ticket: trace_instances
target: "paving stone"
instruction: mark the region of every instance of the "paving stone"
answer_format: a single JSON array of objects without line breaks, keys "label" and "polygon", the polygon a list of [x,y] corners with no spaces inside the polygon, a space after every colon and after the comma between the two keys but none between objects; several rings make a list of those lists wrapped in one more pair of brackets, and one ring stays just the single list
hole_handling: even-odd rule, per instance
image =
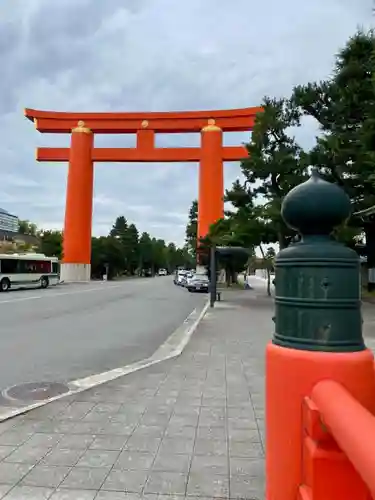
[{"label": "paving stone", "polygon": [[141,415],[134,414],[130,414],[119,412],[118,412],[112,416],[111,417],[111,421],[115,423],[120,423],[129,427],[129,428],[133,428],[138,425],[141,418]]},{"label": "paving stone", "polygon": [[73,402],[66,408],[62,411],[57,414],[56,417],[57,420],[61,419],[64,420],[79,420],[83,418],[95,405],[94,403],[86,402]]},{"label": "paving stone", "polygon": [[90,445],[89,449],[97,449],[115,451],[119,451],[123,449],[128,438],[127,436],[111,435],[99,435],[101,436],[96,436]]},{"label": "paving stone", "polygon": [[140,421],[142,425],[146,425],[167,426],[168,423],[172,415],[163,413],[159,414],[155,413],[147,413],[142,416],[142,417]]},{"label": "paving stone", "polygon": [[0,445],[0,461],[8,456],[12,453],[18,448],[14,446],[12,446]]},{"label": "paving stone", "polygon": [[94,422],[100,423],[104,425],[111,422],[112,421],[111,417],[108,415],[109,414],[92,411],[86,415],[82,418],[81,422],[84,423],[96,423]]},{"label": "paving stone", "polygon": [[262,457],[264,454],[263,447],[261,442],[234,442],[229,442],[229,453],[231,457],[246,458],[253,458]]},{"label": "paving stone", "polygon": [[228,452],[226,439],[225,441],[219,440],[205,439],[201,438],[196,440],[194,448],[194,453],[197,455],[227,455]]},{"label": "paving stone", "polygon": [[33,465],[37,464],[44,456],[48,453],[49,449],[44,447],[39,447],[31,446],[27,443],[17,448],[14,452],[5,458],[5,462],[16,463],[21,463]]},{"label": "paving stone", "polygon": [[174,405],[173,412],[174,410],[174,415],[181,416],[191,416],[195,418],[199,414],[201,406],[201,398],[196,399],[184,401],[184,400]]},{"label": "paving stone", "polygon": [[114,466],[115,469],[134,470],[149,470],[151,467],[155,459],[155,453],[133,451],[123,450],[120,454]]},{"label": "paving stone", "polygon": [[127,424],[119,422],[110,422],[99,428],[98,427],[94,428],[94,434],[113,435],[126,436],[130,436],[136,428],[137,424]]},{"label": "paving stone", "polygon": [[250,476],[243,475],[231,476],[230,481],[230,499],[257,500],[263,500],[265,496],[264,478],[258,478]]},{"label": "paving stone", "polygon": [[33,433],[32,433],[28,431],[22,431],[22,429],[17,429],[19,430],[9,430],[4,432],[0,434],[0,445],[13,446],[18,446],[22,444],[27,441],[31,437]]},{"label": "paving stone", "polygon": [[37,465],[30,470],[30,472],[21,480],[21,485],[36,486],[51,488],[57,488],[70,471],[70,467],[60,466],[51,466]]},{"label": "paving stone", "polygon": [[186,427],[184,426],[196,427],[198,422],[198,415],[188,414],[190,415],[172,415],[172,416],[169,421],[169,426],[174,427]]},{"label": "paving stone", "polygon": [[132,435],[132,437],[138,438],[139,437],[151,437],[162,438],[165,432],[165,427],[163,426],[143,425],[139,425],[135,430]]},{"label": "paving stone", "polygon": [[[100,490],[95,498],[95,500],[138,500],[142,499],[140,494],[132,493],[109,491]],[[171,499],[166,499],[169,500],[173,500]]]},{"label": "paving stone", "polygon": [[124,449],[131,451],[140,451],[154,453],[157,451],[163,439],[159,438],[146,436],[132,436],[127,442]]},{"label": "paving stone", "polygon": [[55,433],[60,434],[69,434],[73,429],[77,422],[71,421],[60,421],[48,420],[39,425],[36,432],[51,434]]},{"label": "paving stone", "polygon": [[54,449],[49,452],[44,457],[41,461],[41,465],[54,466],[68,466],[72,467],[76,464],[83,454],[85,450],[69,449],[62,449]]},{"label": "paving stone", "polygon": [[11,490],[4,498],[4,500],[48,500],[53,492],[52,488],[37,487],[23,486],[17,486]]},{"label": "paving stone", "polygon": [[211,474],[205,471],[200,473],[190,473],[187,489],[187,495],[212,498],[229,498],[229,482],[227,476]]},{"label": "paving stone", "polygon": [[97,492],[93,490],[71,490],[57,489],[48,500],[93,500],[101,497],[96,496]]},{"label": "paving stone", "polygon": [[51,434],[41,433],[34,433],[27,442],[27,445],[31,446],[40,447],[45,447],[50,448],[57,444],[63,437],[65,435],[55,433]]},{"label": "paving stone", "polygon": [[3,497],[12,487],[12,486],[4,484],[0,484],[0,498],[4,498]]},{"label": "paving stone", "polygon": [[82,466],[85,467],[112,467],[117,460],[119,453],[118,451],[100,450],[87,450],[79,460],[76,465],[78,467]]},{"label": "paving stone", "polygon": [[229,435],[229,445],[231,446],[232,443],[241,442],[247,442],[256,443],[261,441],[260,434],[258,429],[251,429],[247,430],[241,429],[233,429],[228,433]]},{"label": "paving stone", "polygon": [[254,477],[265,478],[265,463],[264,459],[232,458],[231,456],[230,461],[230,471],[233,476],[246,475],[250,477]]},{"label": "paving stone", "polygon": [[228,457],[225,455],[195,455],[192,460],[191,469],[191,473],[195,473],[199,474],[207,471],[208,474],[223,475],[229,476]]},{"label": "paving stone", "polygon": [[254,417],[254,419],[232,418],[228,418],[228,424],[227,422],[229,432],[229,436],[232,429],[234,430],[236,429],[251,430],[258,429],[258,426],[256,421]]},{"label": "paving stone", "polygon": [[160,448],[160,452],[164,454],[166,453],[177,454],[192,454],[194,445],[194,438],[187,438],[175,437],[171,438],[165,437],[162,442]]},{"label": "paving stone", "polygon": [[60,489],[62,488],[90,490],[99,490],[103,483],[111,468],[92,468],[76,467],[71,470],[60,485]]},{"label": "paving stone", "polygon": [[104,483],[102,487],[103,490],[112,491],[121,491],[133,493],[141,493],[145,485],[149,475],[149,472],[146,471],[112,470],[109,474]]},{"label": "paving stone", "polygon": [[2,462],[0,465],[0,480],[1,484],[8,484],[12,486],[16,484],[29,472],[33,465],[26,464],[10,463]]},{"label": "paving stone", "polygon": [[197,430],[197,439],[201,439],[218,440],[226,441],[227,437],[227,432],[225,427],[211,427],[199,426]]},{"label": "paving stone", "polygon": [[181,473],[185,473],[189,472],[191,461],[191,455],[189,454],[185,455],[181,454],[172,454],[168,452],[164,453],[159,453],[156,458],[154,462],[152,467],[154,471],[176,472]]},{"label": "paving stone", "polygon": [[167,428],[165,432],[165,437],[168,438],[173,438],[173,439],[177,438],[194,439],[194,438],[196,434],[196,427],[188,426],[180,426],[172,424],[173,425],[170,424]]},{"label": "paving stone", "polygon": [[226,406],[226,398],[224,397],[203,397],[202,402],[202,407],[208,407],[225,408]]},{"label": "paving stone", "polygon": [[81,435],[67,434],[60,440],[58,444],[58,448],[65,449],[82,449],[84,450],[88,448],[94,440],[96,436],[94,435],[89,435],[83,434]]},{"label": "paving stone", "polygon": [[96,412],[104,414],[105,413],[111,416],[115,415],[116,413],[120,411],[121,408],[123,408],[123,405],[118,403],[97,403],[91,411],[92,412]]},{"label": "paving stone", "polygon": [[187,475],[179,473],[171,472],[152,472],[149,477],[146,485],[144,491],[145,494],[150,493],[155,493],[167,495],[185,495],[187,480]]},{"label": "paving stone", "polygon": [[23,419],[22,421],[22,416],[20,416],[18,421],[17,420],[13,419],[5,420],[7,421],[0,422],[0,434],[15,427],[17,425],[17,421],[18,422],[21,424],[25,421]]}]

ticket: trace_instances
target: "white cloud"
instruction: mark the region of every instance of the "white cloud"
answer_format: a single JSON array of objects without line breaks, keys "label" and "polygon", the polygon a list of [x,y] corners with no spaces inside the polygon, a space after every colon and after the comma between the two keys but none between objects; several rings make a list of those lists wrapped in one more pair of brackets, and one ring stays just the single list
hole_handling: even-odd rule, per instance
[{"label": "white cloud", "polygon": [[[0,206],[47,227],[60,228],[63,222],[67,166],[59,164],[35,164],[34,147],[43,145],[66,146],[70,139],[65,136],[41,136],[23,116],[22,107],[56,110],[91,111],[161,111],[245,107],[258,105],[263,95],[288,95],[294,85],[327,77],[331,73],[334,54],[359,25],[368,25],[371,20],[372,0],[316,0],[302,3],[295,0],[252,2],[248,0],[192,0],[188,2],[171,0],[112,0],[107,2],[95,0],[32,0],[2,0],[0,7],[0,54],[3,71],[0,87],[1,184],[0,189]],[[107,234],[116,216],[123,214],[143,231],[150,231],[154,236],[183,243],[185,221],[191,200],[197,196],[197,166],[190,164],[148,164],[138,165],[100,164],[95,167],[94,234]],[[158,146],[196,144],[197,137],[163,136],[158,138]],[[309,121],[296,133],[302,145],[310,145],[316,132],[316,126]],[[134,144],[134,137],[97,137],[96,144],[102,146]],[[228,187],[239,172],[237,165],[227,164],[224,181]],[[249,134],[230,134],[225,143],[242,143]]]}]

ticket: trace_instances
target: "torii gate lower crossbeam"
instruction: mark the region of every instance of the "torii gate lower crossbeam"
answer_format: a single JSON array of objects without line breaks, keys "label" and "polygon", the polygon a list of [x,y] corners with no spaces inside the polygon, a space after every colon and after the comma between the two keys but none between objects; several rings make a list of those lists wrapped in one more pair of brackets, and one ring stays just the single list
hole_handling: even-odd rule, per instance
[{"label": "torii gate lower crossbeam", "polygon": [[[236,110],[187,112],[141,113],[71,113],[42,111],[26,109],[25,116],[34,122],[37,130],[43,133],[71,133],[71,141],[70,148],[38,148],[36,156],[37,161],[52,162],[69,161],[65,218],[63,234],[63,262],[61,270],[61,279],[65,281],[89,281],[91,272],[91,246],[94,162],[200,162],[199,174],[198,219],[198,241],[207,235],[211,225],[224,216],[223,196],[224,192],[223,161],[239,161],[248,154],[243,146],[223,147],[223,131],[250,131],[253,127],[256,115],[263,108],[248,108]],[[166,133],[201,132],[201,146],[197,148],[155,148],[155,133]],[[109,134],[137,134],[137,144],[135,148],[94,148],[94,133]]]}]

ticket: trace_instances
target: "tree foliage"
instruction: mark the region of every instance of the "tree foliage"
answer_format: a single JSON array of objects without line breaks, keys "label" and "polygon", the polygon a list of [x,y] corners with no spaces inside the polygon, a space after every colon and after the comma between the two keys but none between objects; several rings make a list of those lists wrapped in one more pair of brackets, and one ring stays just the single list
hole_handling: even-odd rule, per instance
[{"label": "tree foliage", "polygon": [[[129,223],[124,216],[118,216],[107,236],[92,237],[91,248],[91,263],[92,277],[101,279],[104,274],[108,274],[108,279],[123,275],[140,275],[157,273],[159,269],[164,268],[169,272],[173,272],[178,266],[192,267],[194,263],[191,255],[186,248],[177,248],[174,243],[167,244],[164,240],[155,238],[144,231],[139,237],[139,231],[134,223]],[[49,256],[56,256],[62,260],[63,244],[63,235],[61,231],[49,230],[39,230],[36,225],[28,221],[20,221],[19,233],[25,235],[31,235],[36,237],[37,244],[33,249]],[[19,248],[18,251],[30,251],[30,248]]]},{"label": "tree foliage", "polygon": [[[289,98],[265,97],[262,104],[264,110],[257,115],[250,140],[246,147],[248,155],[241,163],[241,178],[236,180],[226,193],[225,201],[231,203],[231,209],[225,213],[225,217],[212,226],[206,240],[207,245],[211,244],[246,247],[254,253],[255,248],[261,248],[265,260],[272,262],[272,248],[269,244],[275,244],[280,248],[286,247],[299,236],[285,225],[280,212],[282,201],[290,190],[307,179],[310,166],[318,167],[322,175],[344,188],[351,200],[355,212],[375,205],[375,33],[358,31],[337,54],[332,76],[324,81],[305,84],[296,87]],[[359,248],[362,232],[366,233],[368,259],[373,248],[372,267],[375,267],[375,220],[364,224],[359,217],[353,216],[335,231],[335,237],[352,248]],[[319,124],[319,134],[311,150],[305,150],[298,144],[294,135],[306,115]],[[191,226],[190,215],[187,233]]]},{"label": "tree foliage", "polygon": [[310,151],[309,158],[310,163],[318,167],[331,180],[343,187],[352,200],[354,212],[375,205],[375,36],[371,30],[368,34],[360,30],[351,38],[343,49],[338,53],[332,77],[326,81],[299,86],[294,89],[292,100],[300,109],[303,114],[311,116],[318,122],[321,134],[317,139],[315,147]]},{"label": "tree foliage", "polygon": [[185,238],[187,248],[193,257],[196,258],[197,246],[198,217],[198,200],[193,200],[193,201],[189,210],[188,217],[188,222],[186,227]]}]

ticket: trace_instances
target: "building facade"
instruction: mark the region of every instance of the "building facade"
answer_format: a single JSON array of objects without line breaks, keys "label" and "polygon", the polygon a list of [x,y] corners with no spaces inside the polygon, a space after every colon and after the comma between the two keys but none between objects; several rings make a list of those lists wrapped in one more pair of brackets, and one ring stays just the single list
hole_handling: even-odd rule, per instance
[{"label": "building facade", "polygon": [[18,233],[19,229],[19,220],[17,216],[9,213],[9,212],[1,208],[0,209],[0,231],[4,231],[14,233]]}]

